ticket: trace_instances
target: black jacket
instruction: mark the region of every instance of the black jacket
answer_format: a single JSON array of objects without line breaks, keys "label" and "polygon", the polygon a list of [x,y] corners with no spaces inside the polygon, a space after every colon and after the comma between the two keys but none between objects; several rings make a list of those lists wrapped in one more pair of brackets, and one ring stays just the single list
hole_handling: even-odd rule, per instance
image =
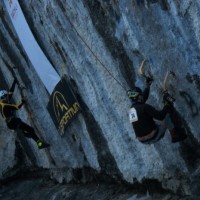
[{"label": "black jacket", "polygon": [[6,98],[6,99],[0,101],[0,108],[1,114],[4,120],[6,121],[12,117],[14,116],[16,110],[20,109],[23,104],[21,101],[19,104],[16,104],[10,103],[15,87],[16,83],[16,81],[14,81],[10,89]]},{"label": "black jacket", "polygon": [[135,108],[136,112],[137,112],[138,120],[132,123],[136,136],[137,137],[141,137],[147,135],[152,131],[157,128],[153,119],[162,120],[164,119],[167,113],[169,108],[168,106],[164,106],[162,110],[160,111],[156,110],[153,106],[150,105],[145,103],[147,101],[149,94],[150,87],[146,87],[143,93],[143,97],[144,99],[143,103],[137,102],[133,102],[131,108]]}]

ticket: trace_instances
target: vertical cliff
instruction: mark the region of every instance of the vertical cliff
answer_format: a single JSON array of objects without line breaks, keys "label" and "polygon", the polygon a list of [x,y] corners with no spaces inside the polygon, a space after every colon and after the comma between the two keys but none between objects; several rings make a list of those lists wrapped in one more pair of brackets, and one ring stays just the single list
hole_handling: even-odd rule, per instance
[{"label": "vertical cliff", "polygon": [[[50,144],[52,148],[45,150],[38,150],[34,142],[19,133],[8,130],[2,118],[0,118],[0,178],[4,179],[23,170],[40,167],[53,170],[52,177],[61,182],[71,180],[67,175],[67,169],[89,169],[112,178],[116,182],[144,185],[145,181],[157,185],[164,190],[183,195],[198,195],[199,175],[200,137],[199,133],[200,89],[200,57],[199,53],[200,37],[200,3],[196,1],[174,1],[170,0],[156,1],[143,1],[138,5],[135,0],[124,1],[104,0],[75,0],[29,1],[29,3],[20,0],[19,2],[27,21],[36,40],[46,56],[60,77],[65,75],[80,104],[82,111],[67,128],[64,134],[60,135],[53,122],[46,107],[49,100],[49,95],[24,50],[13,27],[3,2],[0,3],[0,89],[10,87],[15,75],[19,81],[19,85],[15,92],[15,101],[19,101],[22,95],[26,97],[26,105],[17,113],[21,118],[34,127],[38,135]],[[181,143],[172,144],[168,131],[162,141],[153,145],[143,145],[137,141],[128,118],[128,110],[131,104],[127,96],[126,91],[136,85],[143,87],[143,81],[138,75],[138,67],[143,59],[148,59],[147,65],[151,68],[155,80],[152,85],[149,103],[160,109],[162,108],[161,84],[166,72],[171,70],[176,74],[177,80],[171,89],[176,99],[175,107],[185,123],[188,133],[188,139]]]}]

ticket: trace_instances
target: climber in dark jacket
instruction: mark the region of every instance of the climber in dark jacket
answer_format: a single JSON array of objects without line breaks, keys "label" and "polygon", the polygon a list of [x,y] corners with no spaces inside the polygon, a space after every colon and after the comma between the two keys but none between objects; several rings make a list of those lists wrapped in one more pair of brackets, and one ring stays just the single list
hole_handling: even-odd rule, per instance
[{"label": "climber in dark jacket", "polygon": [[134,90],[128,92],[128,96],[132,101],[132,105],[129,111],[129,118],[131,123],[132,123],[134,131],[135,131],[136,137],[139,141],[145,144],[151,144],[156,142],[163,138],[167,129],[168,129],[171,135],[171,140],[173,143],[181,141],[185,139],[185,135],[178,134],[175,129],[169,113],[173,105],[169,102],[167,101],[168,97],[168,94],[165,94],[163,98],[165,102],[165,105],[162,110],[159,111],[152,106],[146,103],[147,100],[149,96],[150,87],[152,82],[152,79],[148,78],[146,80],[146,87],[143,92],[140,88],[136,87],[135,86]]},{"label": "climber in dark jacket", "polygon": [[39,149],[45,148],[49,146],[50,145],[46,143],[38,138],[38,137],[35,133],[34,129],[30,126],[25,123],[19,118],[15,116],[15,111],[20,109],[25,102],[23,98],[20,103],[17,104],[11,103],[11,99],[15,88],[16,83],[17,83],[15,79],[9,91],[3,90],[0,91],[0,104],[1,114],[6,123],[8,128],[13,130],[17,130],[18,129],[22,131],[24,133],[25,137],[31,138],[36,142]]}]

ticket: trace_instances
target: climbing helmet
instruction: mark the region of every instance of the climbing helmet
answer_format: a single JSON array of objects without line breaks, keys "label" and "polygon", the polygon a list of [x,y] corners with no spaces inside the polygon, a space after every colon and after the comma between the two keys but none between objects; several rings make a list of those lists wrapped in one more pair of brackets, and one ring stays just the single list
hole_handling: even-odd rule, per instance
[{"label": "climbing helmet", "polygon": [[139,87],[135,87],[133,90],[129,90],[127,93],[129,98],[135,100],[137,100],[140,94],[141,95],[142,95],[142,91]]},{"label": "climbing helmet", "polygon": [[6,90],[1,90],[0,93],[0,99],[4,99],[8,93]]}]

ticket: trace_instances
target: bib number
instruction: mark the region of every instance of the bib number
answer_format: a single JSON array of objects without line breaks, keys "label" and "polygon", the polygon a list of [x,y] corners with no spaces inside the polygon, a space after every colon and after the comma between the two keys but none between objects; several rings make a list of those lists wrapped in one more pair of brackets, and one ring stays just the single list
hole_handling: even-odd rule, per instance
[{"label": "bib number", "polygon": [[137,113],[135,109],[136,108],[131,108],[129,111],[129,117],[130,123],[132,123],[139,120],[138,119]]}]

